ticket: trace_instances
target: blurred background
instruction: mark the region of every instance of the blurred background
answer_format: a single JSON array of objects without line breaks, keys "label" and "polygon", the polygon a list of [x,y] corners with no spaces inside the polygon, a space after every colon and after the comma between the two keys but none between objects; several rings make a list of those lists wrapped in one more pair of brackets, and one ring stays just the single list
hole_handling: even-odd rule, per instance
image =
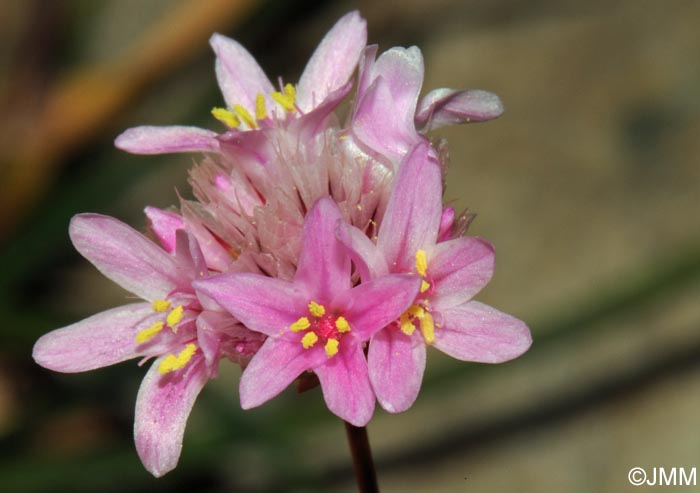
[{"label": "blurred background", "polygon": [[207,40],[212,31],[225,33],[246,45],[271,77],[295,81],[316,44],[341,14],[358,7],[368,20],[369,41],[384,48],[419,44],[426,59],[425,91],[438,87],[487,89],[501,95],[507,112],[495,122],[439,130],[450,142],[452,162],[446,198],[479,214],[469,232],[493,241],[498,251],[496,277],[477,298],[529,322],[535,341],[530,353],[500,367],[460,363],[431,350],[423,390],[413,409],[393,416],[378,409],[369,427],[383,492],[620,492],[636,490],[626,480],[630,467],[700,467],[700,29],[700,1],[404,0],[395,2],[210,0],[2,1],[0,6],[0,270],[0,474],[3,492],[204,492],[351,491],[355,489],[342,423],[326,410],[319,390],[297,395],[292,389],[260,408],[245,412],[238,406],[236,367],[222,363],[220,378],[204,389],[190,418],[179,468],[159,480],[152,478],[139,463],[132,441],[133,405],[144,370],[132,361],[86,374],[62,375],[39,368],[31,359],[32,342],[50,330],[122,303],[126,296],[73,250],[66,231],[72,214],[91,211],[113,215],[142,230],[144,204],[166,207],[176,202],[176,188],[187,197],[186,171],[197,155],[135,157],[114,149],[113,138],[125,128],[140,124],[191,124],[218,129],[208,111],[221,103]]}]

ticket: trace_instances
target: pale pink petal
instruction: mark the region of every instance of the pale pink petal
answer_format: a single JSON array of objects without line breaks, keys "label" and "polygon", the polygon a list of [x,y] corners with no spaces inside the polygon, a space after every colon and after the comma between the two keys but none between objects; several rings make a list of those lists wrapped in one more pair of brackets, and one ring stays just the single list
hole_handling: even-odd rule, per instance
[{"label": "pale pink petal", "polygon": [[432,295],[431,302],[438,311],[461,304],[469,300],[483,288],[490,280],[494,272],[495,254],[493,246],[483,239],[474,237],[462,237],[436,245],[428,262],[428,276],[435,289]]},{"label": "pale pink petal", "polygon": [[432,247],[436,241],[442,213],[442,181],[440,167],[427,141],[420,141],[402,163],[378,233],[377,247],[382,251],[391,272],[415,271],[415,255],[418,250]]},{"label": "pale pink petal", "polygon": [[342,86],[349,80],[355,69],[361,53],[365,46],[367,37],[366,21],[356,11],[347,14],[339,20],[323,39],[308,62],[297,87],[297,103],[301,110],[306,112],[317,106],[325,100],[326,96]]},{"label": "pale pink petal", "polygon": [[324,351],[310,350],[304,349],[301,343],[297,341],[293,342],[283,339],[268,338],[252,359],[242,374],[240,382],[240,391],[241,407],[246,410],[258,406],[279,394],[303,372],[312,369],[324,363],[327,358]]},{"label": "pale pink petal", "polygon": [[380,331],[371,339],[368,351],[368,365],[370,379],[380,405],[389,412],[395,413],[402,412],[411,407],[418,395],[421,386],[426,360],[426,351],[424,341],[419,337],[412,337],[405,334],[395,327],[389,327]]},{"label": "pale pink petal", "polygon": [[347,253],[356,266],[362,280],[366,282],[373,278],[382,276],[388,272],[386,262],[376,246],[361,230],[342,221],[338,221],[336,229],[336,236],[338,240],[345,248]]},{"label": "pale pink petal", "polygon": [[191,232],[196,237],[200,247],[206,260],[207,266],[212,270],[222,272],[226,271],[233,262],[233,258],[227,250],[201,222],[192,209],[191,202],[182,200],[182,211],[187,230]]},{"label": "pale pink petal", "polygon": [[165,356],[156,360],[147,373],[140,387],[136,401],[134,434],[137,451],[146,469],[156,477],[160,477],[176,467],[181,451],[185,427],[196,398],[209,379],[202,355],[197,352],[184,369],[162,375],[158,370],[158,366]]},{"label": "pale pink petal", "polygon": [[504,111],[502,103],[497,95],[483,90],[456,90],[444,88],[431,90],[420,102],[415,117],[415,124],[424,133],[448,125],[485,121],[499,117]]},{"label": "pale pink petal", "polygon": [[104,311],[81,321],[45,334],[35,344],[33,350],[33,358],[39,365],[52,370],[67,373],[87,371],[118,363],[141,355],[136,350],[135,338],[137,333],[136,325],[153,312],[149,303],[135,303]]},{"label": "pale pink petal", "polygon": [[423,80],[424,70],[423,58],[419,49],[414,46],[409,48],[395,47],[385,52],[377,59],[372,68],[374,78],[381,77],[386,81],[397,109],[399,113],[385,116],[400,120],[402,127],[415,131],[414,122],[416,107]]},{"label": "pale pink petal", "polygon": [[287,328],[306,312],[310,296],[291,283],[257,274],[243,273],[228,273],[210,277],[193,283],[196,290],[211,298],[250,329],[267,335],[278,336],[280,332]]},{"label": "pale pink petal", "polygon": [[186,285],[186,280],[181,278],[181,274],[174,259],[165,251],[134,229],[112,217],[95,214],[81,214],[73,217],[70,224],[69,233],[75,248],[107,277],[125,289],[149,301],[166,297],[173,289]]},{"label": "pale pink petal", "polygon": [[176,234],[177,230],[184,229],[184,222],[182,217],[178,214],[151,206],[147,206],[144,211],[148,219],[151,230],[158,239],[165,250],[170,253],[175,252]]},{"label": "pale pink petal", "polygon": [[357,94],[358,102],[362,100],[369,87],[373,82],[374,73],[372,69],[376,60],[376,56],[378,51],[378,45],[374,44],[366,47],[361,54],[358,65],[358,73]]},{"label": "pale pink petal", "polygon": [[446,241],[450,239],[455,220],[455,209],[451,207],[445,207],[442,214],[439,228],[438,237],[438,242]]},{"label": "pale pink petal", "polygon": [[349,423],[359,427],[365,426],[371,419],[375,405],[375,397],[368,376],[367,362],[360,344],[349,337],[344,337],[341,341],[338,353],[327,360],[325,364],[318,366],[315,370],[321,385],[325,401],[330,411]]},{"label": "pale pink petal", "polygon": [[327,122],[336,115],[333,112],[349,93],[352,88],[352,82],[350,81],[343,86],[327,95],[323,102],[315,106],[312,110],[296,119],[290,125],[290,133],[298,133],[300,140],[312,139],[327,128]]},{"label": "pale pink petal", "polygon": [[421,280],[419,276],[408,274],[391,274],[363,283],[337,297],[331,304],[334,308],[340,311],[350,324],[352,332],[357,336],[359,340],[366,341],[375,333],[396,319],[413,303],[420,289]]},{"label": "pale pink petal", "polygon": [[176,252],[175,257],[179,267],[188,280],[192,280],[204,277],[208,275],[208,270],[204,256],[195,236],[183,229],[177,231],[176,236]]},{"label": "pale pink petal", "polygon": [[487,363],[500,363],[516,358],[528,350],[532,342],[530,331],[524,322],[479,302],[471,301],[441,312],[443,320],[441,326],[435,329],[435,336],[434,347],[447,354],[460,360]]},{"label": "pale pink petal", "polygon": [[411,128],[405,128],[403,120],[392,116],[400,113],[390,91],[388,84],[382,77],[378,77],[369,87],[353,115],[352,132],[360,144],[367,148],[372,152],[377,153],[390,159],[392,163],[398,163],[401,159],[418,140],[420,136]]},{"label": "pale pink petal", "polygon": [[337,223],[342,217],[337,205],[331,198],[325,197],[316,201],[305,217],[302,235],[302,245],[294,282],[304,286],[314,301],[323,304],[329,302],[336,293],[349,289],[351,285],[350,272],[350,260],[341,244],[336,240],[335,231]]},{"label": "pale pink petal", "polygon": [[138,126],[126,130],[115,139],[115,146],[120,149],[133,154],[143,154],[148,155],[187,152],[219,152],[219,144],[216,133],[209,130],[188,126]]},{"label": "pale pink petal", "polygon": [[233,108],[235,104],[240,104],[253,114],[255,107],[255,101],[258,93],[263,94],[269,107],[273,103],[269,96],[274,88],[260,66],[251,54],[237,42],[225,36],[215,33],[210,39],[210,44],[217,56],[215,68],[219,86],[228,107]]}]

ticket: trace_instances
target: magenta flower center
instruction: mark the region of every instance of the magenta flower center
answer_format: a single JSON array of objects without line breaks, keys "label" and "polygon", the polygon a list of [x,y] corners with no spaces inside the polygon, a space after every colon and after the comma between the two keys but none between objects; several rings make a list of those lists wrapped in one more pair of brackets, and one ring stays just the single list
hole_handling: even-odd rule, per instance
[{"label": "magenta flower center", "polygon": [[292,332],[305,332],[300,341],[304,349],[310,349],[320,342],[324,347],[326,354],[329,358],[337,354],[340,340],[344,333],[350,332],[351,328],[346,319],[342,315],[332,314],[334,315],[327,314],[325,307],[313,301],[308,304],[309,316],[302,316],[289,327]]}]

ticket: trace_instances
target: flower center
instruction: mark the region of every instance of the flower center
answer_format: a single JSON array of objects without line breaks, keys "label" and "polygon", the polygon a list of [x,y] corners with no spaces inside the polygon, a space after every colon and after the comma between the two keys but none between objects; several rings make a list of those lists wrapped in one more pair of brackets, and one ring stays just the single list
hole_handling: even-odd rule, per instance
[{"label": "flower center", "polygon": [[420,329],[426,344],[433,344],[435,337],[435,322],[428,308],[428,301],[422,297],[432,294],[434,287],[432,281],[427,272],[428,267],[427,254],[423,249],[416,252],[416,272],[423,278],[420,291],[419,299],[402,314],[396,324],[406,335],[411,336],[418,326]]},{"label": "flower center", "polygon": [[327,357],[331,357],[338,353],[338,348],[340,340],[344,333],[350,332],[351,329],[349,324],[343,316],[327,314],[324,306],[313,301],[308,304],[309,316],[302,316],[289,327],[292,332],[305,332],[300,341],[305,350],[313,347],[319,342],[323,344]]},{"label": "flower center", "polygon": [[[255,102],[255,116],[250,111],[240,104],[234,104],[230,110],[225,108],[216,107],[212,109],[211,113],[215,118],[231,128],[238,128],[241,124],[245,124],[248,129],[259,129],[260,123],[268,119],[265,96],[261,93],[258,93]],[[273,91],[269,96],[288,113],[293,113],[298,110],[295,104],[296,98],[296,90],[294,86],[288,83],[284,87],[282,91]]]}]

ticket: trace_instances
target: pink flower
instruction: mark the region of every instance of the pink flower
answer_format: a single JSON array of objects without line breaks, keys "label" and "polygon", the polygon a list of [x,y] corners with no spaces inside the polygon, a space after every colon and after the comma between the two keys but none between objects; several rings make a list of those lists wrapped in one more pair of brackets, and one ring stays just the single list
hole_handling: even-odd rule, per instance
[{"label": "pink flower", "polygon": [[339,226],[338,237],[348,249],[360,271],[363,281],[392,273],[412,272],[421,276],[422,284],[419,295],[399,318],[373,336],[369,346],[368,361],[370,380],[382,407],[391,412],[400,412],[410,408],[419,392],[425,365],[426,345],[430,345],[451,356],[464,361],[499,363],[519,356],[529,348],[532,339],[524,322],[470,299],[487,284],[493,274],[494,260],[493,246],[476,237],[462,237],[438,243],[438,234],[443,220],[441,170],[432,150],[426,142],[419,142],[402,163],[375,244],[362,231],[343,224]]},{"label": "pink flower", "polygon": [[363,350],[363,343],[406,310],[416,297],[420,283],[418,276],[407,274],[385,275],[352,288],[350,262],[334,235],[337,224],[343,221],[337,206],[330,198],[322,198],[316,202],[306,216],[302,237],[302,247],[296,274],[291,282],[255,274],[239,273],[222,274],[195,283],[197,289],[211,297],[248,327],[266,334],[268,338],[243,373],[240,384],[241,405],[245,410],[255,407],[274,397],[305,371],[314,371],[319,378],[326,404],[333,413],[356,426],[365,426],[373,414],[375,399],[368,375],[367,364]]},{"label": "pink flower", "polygon": [[[356,11],[343,16],[323,39],[309,61],[296,87],[288,83],[277,92],[264,72],[248,51],[237,42],[219,34],[215,34],[209,39],[216,56],[216,74],[227,108],[215,108],[211,113],[225,125],[231,138],[243,132],[276,126],[286,121],[303,117],[308,125],[314,126],[324,119],[347,94],[352,86],[349,82],[366,42],[366,23]],[[115,141],[116,147],[135,154],[154,154],[198,151],[219,153],[221,148],[217,133],[209,130],[187,126],[171,126],[165,127],[141,126],[126,130]]]},{"label": "pink flower", "polygon": [[408,48],[395,47],[383,53],[376,59],[377,45],[367,46],[360,62],[360,71],[356,102],[351,129],[359,145],[369,152],[388,157],[395,166],[421,138],[421,133],[451,124],[483,121],[499,117],[504,110],[497,95],[481,90],[456,90],[443,88],[432,90],[419,103],[418,98],[423,83],[424,67],[422,54],[416,46]]},{"label": "pink flower", "polygon": [[137,357],[157,358],[144,378],[137,397],[134,432],[137,450],[146,468],[155,476],[161,476],[176,466],[180,453],[186,421],[197,396],[207,381],[216,376],[219,360],[224,356],[243,365],[261,345],[263,337],[246,329],[209,299],[197,296],[192,286],[193,279],[208,277],[208,269],[197,241],[174,221],[170,224],[160,223],[158,228],[167,238],[172,254],[158,246],[130,227],[113,218],[95,214],[81,214],[72,219],[69,231],[74,247],[106,276],[130,292],[145,300],[108,310],[66,327],[52,331],[39,339],[34,346],[33,357],[41,365],[52,370],[69,373],[86,371],[114,364]]}]

